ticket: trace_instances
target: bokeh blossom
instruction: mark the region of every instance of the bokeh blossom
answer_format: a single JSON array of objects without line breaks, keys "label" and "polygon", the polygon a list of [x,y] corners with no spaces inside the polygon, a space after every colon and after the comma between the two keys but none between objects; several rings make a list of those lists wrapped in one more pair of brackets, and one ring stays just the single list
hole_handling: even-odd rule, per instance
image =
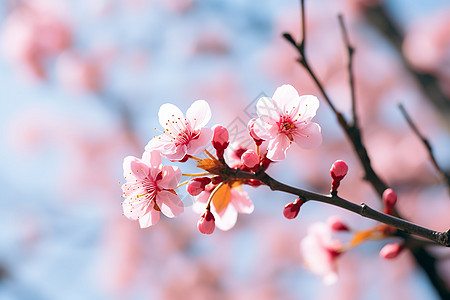
[{"label": "bokeh blossom", "polygon": [[170,166],[162,166],[161,161],[161,156],[157,151],[149,152],[145,151],[141,160],[132,156],[125,157],[123,165],[124,171],[124,176],[127,181],[122,187],[123,193],[126,198],[122,203],[124,215],[130,219],[139,221],[141,228],[145,228],[156,224],[159,220],[161,211],[165,215],[170,218],[176,217],[184,211],[184,205],[174,190],[177,186],[181,177],[181,171],[178,167]]},{"label": "bokeh blossom", "polygon": [[260,138],[269,141],[268,148],[267,158],[274,161],[284,160],[286,157],[286,153],[293,142],[306,149],[314,148],[320,145],[322,141],[321,127],[316,123],[310,121],[314,117],[319,106],[319,101],[315,96],[307,95],[299,96],[295,88],[290,85],[283,85],[276,90],[272,98],[267,97],[263,97],[258,100],[257,107],[258,118],[253,125],[253,133]]},{"label": "bokeh blossom", "polygon": [[302,240],[300,246],[301,253],[305,264],[312,272],[323,277],[324,283],[328,285],[336,282],[338,278],[336,262],[337,257],[341,254],[342,246],[339,240],[334,239],[332,236],[332,229],[325,223],[316,222],[310,225],[308,229],[308,234]]},{"label": "bokeh blossom", "polygon": [[151,151],[156,150],[160,151],[162,155],[171,160],[182,160],[187,155],[194,155],[199,153],[205,149],[207,145],[211,140],[212,136],[212,129],[204,127],[209,121],[211,117],[211,111],[207,102],[203,100],[197,100],[188,109],[185,117],[179,108],[172,104],[166,103],[161,106],[158,114],[160,123],[164,130],[163,134],[155,137],[147,144],[146,151]]}]

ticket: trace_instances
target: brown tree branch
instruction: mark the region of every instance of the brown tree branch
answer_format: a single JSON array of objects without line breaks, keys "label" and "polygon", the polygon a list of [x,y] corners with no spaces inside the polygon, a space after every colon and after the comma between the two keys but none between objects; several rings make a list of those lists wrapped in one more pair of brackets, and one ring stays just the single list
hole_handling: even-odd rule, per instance
[{"label": "brown tree branch", "polygon": [[430,143],[426,137],[422,134],[420,132],[402,104],[398,104],[399,108],[405,119],[410,127],[416,135],[422,142],[427,150],[431,161],[434,166],[436,169],[441,175],[446,182],[448,186],[449,190],[450,188],[450,174],[445,172],[439,165],[436,160],[433,151],[432,147]]},{"label": "brown tree branch", "polygon": [[287,185],[276,180],[263,171],[255,173],[257,174],[242,171],[238,169],[234,170],[229,169],[226,173],[228,178],[241,179],[254,179],[262,182],[274,191],[280,191],[295,195],[299,197],[304,201],[316,201],[325,203],[342,208],[346,210],[351,211],[362,216],[385,224],[396,228],[410,234],[416,235],[446,247],[450,247],[450,231],[440,232],[428,229],[402,219],[378,211],[373,209],[364,203],[358,205],[345,199],[340,197],[336,194],[325,195],[305,190]]}]

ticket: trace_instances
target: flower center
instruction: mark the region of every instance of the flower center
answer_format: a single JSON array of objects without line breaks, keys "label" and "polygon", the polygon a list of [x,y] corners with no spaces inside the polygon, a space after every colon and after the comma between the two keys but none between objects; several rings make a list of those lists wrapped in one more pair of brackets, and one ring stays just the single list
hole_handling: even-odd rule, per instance
[{"label": "flower center", "polygon": [[164,133],[170,137],[177,147],[181,145],[185,145],[189,143],[193,139],[197,138],[199,134],[199,131],[194,131],[191,126],[189,122],[184,118],[179,117],[177,118],[173,115],[171,116],[173,117],[166,122],[166,128]]}]

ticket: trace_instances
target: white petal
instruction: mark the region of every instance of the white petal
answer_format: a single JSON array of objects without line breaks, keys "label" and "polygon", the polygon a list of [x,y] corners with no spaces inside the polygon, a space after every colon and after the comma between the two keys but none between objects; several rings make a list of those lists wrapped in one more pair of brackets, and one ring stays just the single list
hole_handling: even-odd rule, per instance
[{"label": "white petal", "polygon": [[293,136],[295,142],[301,147],[305,149],[311,149],[316,147],[320,145],[322,142],[321,128],[320,127],[317,123],[311,122],[307,124],[298,129],[298,130]]},{"label": "white petal", "polygon": [[184,205],[180,198],[175,194],[171,192],[167,191],[160,191],[156,196],[156,202],[160,208],[162,213],[168,217],[171,218],[175,217],[184,212]]},{"label": "white petal", "polygon": [[181,170],[179,168],[175,166],[171,166],[167,165],[167,166],[162,167],[162,178],[158,183],[158,187],[161,189],[173,189],[178,185],[181,178],[182,174]]},{"label": "white petal", "polygon": [[216,227],[224,231],[226,231],[232,228],[236,224],[237,220],[238,214],[237,210],[232,206],[234,205],[228,205],[224,211],[223,210],[222,216],[221,216],[215,212],[215,209],[212,210],[214,214],[215,220]]},{"label": "white petal", "polygon": [[193,129],[193,130],[197,130],[205,126],[209,121],[211,117],[211,112],[209,104],[204,100],[197,100],[189,107],[186,113],[186,117],[189,121]]},{"label": "white petal", "polygon": [[257,113],[259,117],[260,120],[267,123],[274,123],[279,121],[280,117],[281,110],[280,107],[278,107],[276,102],[272,99],[268,97],[263,97],[258,100],[257,105]]},{"label": "white petal", "polygon": [[320,103],[317,97],[310,95],[305,95],[300,97],[300,106],[296,119],[299,121],[304,121],[308,122],[315,116]]},{"label": "white petal", "polygon": [[294,87],[290,85],[283,85],[276,90],[272,98],[278,105],[282,110],[284,114],[285,113],[288,114],[292,112],[296,113],[297,109],[298,111],[300,101],[298,93]]},{"label": "white petal", "polygon": [[160,123],[163,128],[168,128],[168,123],[174,121],[178,120],[178,118],[182,119],[185,117],[184,116],[180,109],[176,106],[172,104],[168,103],[166,103],[161,106],[158,113]]},{"label": "white petal", "polygon": [[276,139],[270,140],[268,148],[267,157],[268,158],[273,161],[280,161],[285,159],[287,150],[289,149],[291,143],[288,137],[284,134],[279,134]]},{"label": "white petal", "polygon": [[143,216],[139,218],[139,223],[141,228],[146,228],[156,224],[159,221],[160,217],[160,213],[157,211],[153,209],[152,210]]},{"label": "white petal", "polygon": [[231,201],[233,205],[239,213],[249,214],[253,212],[254,210],[254,205],[248,195],[245,191],[243,191],[241,187],[236,187],[231,189],[231,197],[232,195]]}]

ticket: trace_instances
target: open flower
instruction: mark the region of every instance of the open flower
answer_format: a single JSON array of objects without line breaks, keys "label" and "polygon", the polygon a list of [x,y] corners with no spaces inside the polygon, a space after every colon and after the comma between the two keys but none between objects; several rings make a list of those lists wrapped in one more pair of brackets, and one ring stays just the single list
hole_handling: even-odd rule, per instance
[{"label": "open flower", "polygon": [[310,149],[318,146],[322,143],[321,127],[316,123],[310,121],[315,115],[319,105],[318,99],[314,96],[309,95],[299,96],[295,88],[290,85],[283,85],[276,90],[272,98],[267,97],[263,97],[258,100],[257,107],[258,118],[253,125],[253,132],[260,138],[269,141],[267,158],[273,161],[279,161],[285,159],[286,153],[293,141],[303,148]]},{"label": "open flower", "polygon": [[160,123],[164,130],[162,135],[154,137],[147,145],[145,149],[150,152],[154,150],[160,151],[162,155],[171,160],[182,160],[185,155],[194,155],[199,153],[205,149],[207,145],[211,140],[212,136],[212,129],[203,127],[209,122],[211,115],[210,107],[207,102],[203,100],[196,100],[189,108],[186,113],[186,118],[179,108],[172,104],[166,103],[161,106],[158,114]]},{"label": "open flower", "polygon": [[305,264],[312,272],[323,277],[324,284],[332,284],[336,282],[338,278],[337,275],[336,258],[341,254],[342,246],[340,241],[332,238],[332,232],[329,226],[324,223],[317,222],[310,225],[307,236],[301,240],[300,249]]},{"label": "open flower", "polygon": [[[246,192],[242,190],[241,183],[236,181],[235,182],[231,182],[216,184],[211,183],[207,185],[205,190],[197,196],[193,208],[195,212],[200,213],[204,212],[210,196],[214,192],[211,204],[211,211],[215,218],[215,225],[220,229],[226,231],[232,228],[235,224],[239,213],[249,214],[253,212],[254,206],[251,200]],[[217,188],[217,192],[213,190]]]},{"label": "open flower", "polygon": [[131,156],[126,157],[123,164],[124,172],[124,176],[127,181],[122,187],[123,193],[126,198],[122,203],[124,215],[130,219],[139,221],[141,228],[145,228],[155,224],[159,221],[160,216],[160,212],[170,218],[176,217],[184,211],[184,205],[173,189],[178,185],[181,178],[181,171],[178,167],[172,166],[162,166],[161,161],[161,156],[158,151],[144,153],[142,159]]}]

